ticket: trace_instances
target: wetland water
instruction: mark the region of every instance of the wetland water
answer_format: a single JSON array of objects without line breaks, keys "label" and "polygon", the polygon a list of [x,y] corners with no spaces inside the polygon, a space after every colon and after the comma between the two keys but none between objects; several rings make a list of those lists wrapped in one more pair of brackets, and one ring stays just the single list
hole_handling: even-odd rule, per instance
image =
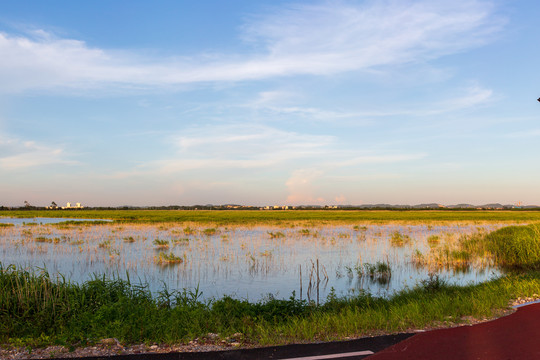
[{"label": "wetland water", "polygon": [[[435,257],[428,258],[427,254],[450,254],[461,237],[494,230],[506,225],[499,224],[477,225],[454,224],[440,225],[332,225],[305,227],[238,226],[210,228],[181,224],[142,225],[138,224],[56,224],[52,224],[40,218],[25,225],[0,227],[0,261],[4,267],[10,264],[34,268],[46,268],[51,275],[61,274],[70,281],[79,282],[91,279],[94,274],[105,274],[125,279],[129,273],[131,282],[147,283],[153,292],[167,287],[168,291],[199,288],[204,299],[226,295],[256,301],[271,295],[277,298],[289,298],[295,291],[296,297],[317,301],[317,262],[319,268],[318,297],[322,303],[333,288],[337,296],[349,296],[366,290],[376,296],[387,296],[406,287],[413,287],[433,273],[452,283],[462,284],[482,282],[501,275],[499,271],[483,259],[469,260],[456,266],[441,265]],[[392,272],[370,274],[370,269],[381,263],[388,265]],[[160,262],[160,254],[175,254],[178,263]]]}]

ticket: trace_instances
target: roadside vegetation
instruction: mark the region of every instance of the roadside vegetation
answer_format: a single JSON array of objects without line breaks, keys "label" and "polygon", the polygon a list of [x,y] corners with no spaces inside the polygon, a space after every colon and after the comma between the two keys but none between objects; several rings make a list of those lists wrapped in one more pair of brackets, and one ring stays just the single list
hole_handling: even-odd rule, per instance
[{"label": "roadside vegetation", "polygon": [[425,279],[416,288],[398,293],[389,299],[377,298],[364,294],[349,298],[340,298],[330,295],[325,303],[319,306],[292,297],[288,300],[268,299],[255,303],[228,297],[204,302],[199,300],[200,293],[196,290],[172,291],[164,289],[156,296],[152,296],[146,285],[112,278],[99,277],[80,285],[72,284],[62,278],[53,281],[46,271],[32,272],[10,266],[0,269],[0,342],[6,346],[27,346],[31,347],[61,344],[70,347],[90,345],[106,338],[115,338],[124,344],[143,343],[174,343],[187,342],[195,338],[204,339],[210,334],[218,334],[222,340],[235,334],[243,343],[260,345],[332,339],[408,331],[425,328],[465,323],[471,319],[485,319],[499,315],[506,309],[511,299],[540,293],[540,273],[536,271],[512,274],[480,285],[459,287],[450,286],[435,276]]},{"label": "roadside vegetation", "polygon": [[[423,254],[418,250],[413,260],[433,270],[432,274],[418,282],[415,287],[398,292],[387,298],[380,298],[364,292],[348,297],[337,297],[333,291],[320,305],[297,298],[294,293],[287,300],[275,299],[270,295],[265,299],[255,302],[227,297],[203,300],[199,289],[172,291],[165,287],[157,292],[151,292],[148,284],[136,283],[118,278],[95,275],[91,280],[79,284],[73,283],[61,276],[53,277],[44,268],[25,269],[11,265],[0,265],[0,347],[35,347],[59,344],[72,348],[95,344],[103,339],[116,338],[123,344],[150,343],[172,344],[188,342],[196,338],[203,342],[217,342],[233,337],[244,346],[340,339],[455,325],[499,316],[508,311],[512,299],[527,297],[537,298],[540,293],[540,224],[509,226],[492,232],[463,236],[456,241],[449,241],[443,236],[435,236],[427,239],[428,246]],[[436,275],[436,268],[442,266],[466,266],[475,261],[487,261],[506,270],[505,275],[481,284],[461,286],[450,285]],[[350,268],[358,275],[382,282],[388,281],[393,271],[387,262],[379,262]],[[176,266],[185,260],[169,252],[160,251],[153,260],[161,266]],[[392,235],[396,247],[400,247],[409,240],[399,232]],[[155,238],[153,246],[166,251],[170,242]],[[188,227],[179,229],[177,235],[193,233],[197,230]],[[312,236],[312,232],[301,229],[298,236]],[[426,216],[437,217],[429,212],[414,212]],[[278,239],[277,232],[268,232],[269,237]],[[218,233],[214,228],[207,228],[208,233]],[[214,219],[223,215],[214,211]],[[122,241],[136,241],[127,237]],[[332,218],[333,211],[325,216]],[[109,246],[104,240],[103,247]]]}]

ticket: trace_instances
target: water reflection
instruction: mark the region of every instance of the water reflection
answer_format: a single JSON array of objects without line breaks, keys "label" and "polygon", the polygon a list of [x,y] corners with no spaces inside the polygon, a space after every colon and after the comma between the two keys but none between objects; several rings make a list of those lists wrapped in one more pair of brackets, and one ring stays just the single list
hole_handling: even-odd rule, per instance
[{"label": "water reflection", "polygon": [[37,219],[34,225],[0,227],[0,260],[4,265],[14,264],[26,267],[46,267],[52,274],[59,273],[76,282],[87,280],[94,274],[107,274],[147,283],[152,291],[161,290],[165,284],[170,290],[199,287],[203,292],[203,298],[219,297],[226,295],[256,301],[271,294],[276,298],[289,298],[294,291],[297,297],[322,302],[332,290],[338,296],[345,296],[365,291],[378,296],[386,296],[407,287],[411,288],[434,272],[443,280],[459,284],[482,282],[501,274],[488,262],[470,259],[451,265],[438,263],[444,255],[457,257],[453,247],[461,236],[495,230],[503,224],[477,225],[452,224],[446,225],[390,225],[324,226],[307,228],[245,227],[204,228],[179,224],[151,225],[129,224],[102,224],[94,225],[56,224]]}]

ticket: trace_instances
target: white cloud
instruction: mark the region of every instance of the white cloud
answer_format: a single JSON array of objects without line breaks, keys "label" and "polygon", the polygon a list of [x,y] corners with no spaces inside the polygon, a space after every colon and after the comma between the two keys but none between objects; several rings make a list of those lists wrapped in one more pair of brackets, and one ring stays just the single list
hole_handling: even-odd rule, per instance
[{"label": "white cloud", "polygon": [[59,147],[52,147],[32,141],[26,141],[21,139],[10,137],[0,135],[0,170],[14,170],[54,164],[76,164],[76,162],[68,159],[63,149]]},{"label": "white cloud", "polygon": [[409,105],[408,107],[398,106],[394,106],[392,110],[380,109],[357,111],[331,111],[313,107],[291,106],[287,105],[289,101],[287,96],[292,97],[296,95],[290,93],[275,91],[261,92],[255,100],[245,106],[247,107],[265,111],[277,114],[288,114],[295,115],[297,119],[305,118],[310,120],[325,121],[344,120],[349,119],[354,120],[356,125],[363,124],[365,125],[373,123],[372,118],[378,118],[400,116],[428,116],[462,110],[486,104],[493,100],[493,90],[476,85],[460,89],[461,94],[438,102],[430,103],[423,102]]},{"label": "white cloud", "polygon": [[445,1],[420,0],[411,2],[385,1],[361,3],[324,2],[317,5],[293,5],[252,19],[244,28],[244,38],[255,45],[250,55],[228,54],[198,55],[188,54],[182,57],[167,58],[142,58],[136,54],[90,47],[84,41],[58,38],[41,30],[21,37],[0,32],[0,92],[17,92],[34,89],[69,88],[86,88],[116,85],[120,88],[166,86],[202,82],[257,80],[279,76],[332,74],[345,71],[370,69],[383,66],[425,61],[484,44],[502,27],[503,21],[494,14],[492,2],[467,0]]},{"label": "white cloud", "polygon": [[178,152],[174,158],[157,162],[162,171],[170,172],[201,168],[262,168],[298,159],[303,159],[323,156],[327,147],[336,141],[334,137],[326,135],[309,135],[286,131],[263,125],[239,124],[194,128],[186,131],[181,135],[173,139],[173,143],[178,147]]}]

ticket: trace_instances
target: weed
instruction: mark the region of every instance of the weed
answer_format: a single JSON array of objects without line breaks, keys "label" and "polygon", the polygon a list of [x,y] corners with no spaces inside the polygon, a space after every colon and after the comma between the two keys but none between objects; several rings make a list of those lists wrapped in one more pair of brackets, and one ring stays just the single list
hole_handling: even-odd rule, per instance
[{"label": "weed", "polygon": [[168,240],[160,239],[155,239],[153,242],[154,245],[158,248],[167,248],[171,245],[170,244]]},{"label": "weed", "polygon": [[211,236],[216,234],[217,233],[217,229],[213,228],[208,228],[204,230],[203,233],[206,236]]},{"label": "weed", "polygon": [[178,264],[183,262],[182,258],[172,253],[173,252],[169,253],[159,252],[155,259],[158,264],[163,265]]},{"label": "weed", "polygon": [[428,244],[430,247],[434,247],[438,245],[440,241],[440,237],[437,235],[430,235],[427,239]]},{"label": "weed", "polygon": [[397,231],[395,231],[392,235],[391,240],[390,238],[391,245],[397,247],[401,247],[411,242],[411,239],[409,235],[404,235]]},{"label": "weed", "polygon": [[101,242],[98,245],[99,248],[109,248],[111,245],[111,240],[105,240]]},{"label": "weed", "polygon": [[271,239],[284,238],[285,236],[285,234],[279,231],[275,232],[268,231],[267,233],[269,234]]}]

